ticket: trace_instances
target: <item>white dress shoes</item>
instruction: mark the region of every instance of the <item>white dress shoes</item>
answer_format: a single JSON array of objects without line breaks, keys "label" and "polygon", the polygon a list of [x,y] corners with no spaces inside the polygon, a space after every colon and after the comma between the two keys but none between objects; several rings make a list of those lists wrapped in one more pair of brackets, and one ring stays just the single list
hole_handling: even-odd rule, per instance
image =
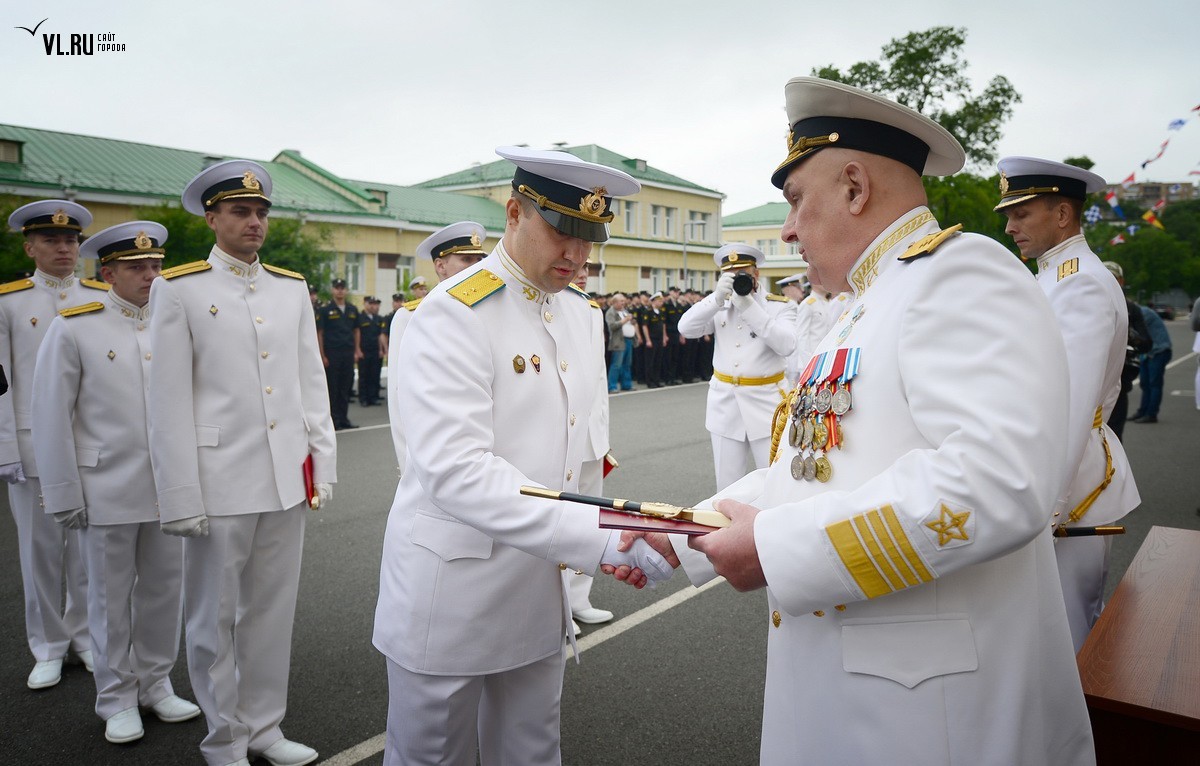
[{"label": "white dress shoes", "polygon": [[572,620],[572,626],[573,636],[578,638],[582,631],[578,623],[574,620]]},{"label": "white dress shoes", "polygon": [[318,757],[317,751],[305,745],[283,738],[273,744],[259,755],[274,766],[304,766],[315,761]]},{"label": "white dress shoes", "polygon": [[27,686],[31,689],[41,689],[51,687],[60,682],[63,662],[62,658],[37,662],[28,677]]},{"label": "white dress shoes", "polygon": [[228,766],[250,766],[249,760],[246,757],[234,762],[227,765]]},{"label": "white dress shoes", "polygon": [[164,698],[151,706],[152,712],[162,721],[168,723],[175,723],[190,720],[200,715],[202,710],[196,705],[173,694]]},{"label": "white dress shoes", "polygon": [[137,708],[133,707],[123,710],[112,716],[106,721],[105,738],[108,742],[119,744],[131,742],[142,738],[144,733],[141,717]]},{"label": "white dress shoes", "polygon": [[574,619],[581,623],[588,624],[600,624],[609,622],[614,618],[614,614],[610,611],[591,607],[587,607],[589,608],[573,611]]},{"label": "white dress shoes", "polygon": [[93,652],[89,649],[77,653],[78,659],[83,665],[87,672],[92,673],[94,672]]}]

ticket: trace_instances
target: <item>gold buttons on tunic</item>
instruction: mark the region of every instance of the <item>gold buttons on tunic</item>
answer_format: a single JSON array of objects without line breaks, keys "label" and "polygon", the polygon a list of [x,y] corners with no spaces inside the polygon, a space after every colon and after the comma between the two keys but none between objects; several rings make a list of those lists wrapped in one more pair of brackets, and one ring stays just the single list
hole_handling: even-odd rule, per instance
[{"label": "gold buttons on tunic", "polygon": [[567,471],[567,475],[566,477],[569,482],[573,477],[573,471],[574,470],[570,469]]},{"label": "gold buttons on tunic", "polygon": [[567,565],[564,563],[559,563],[558,567],[560,571],[564,571],[567,569]]},{"label": "gold buttons on tunic", "polygon": [[251,282],[249,284],[249,289],[252,291],[256,291],[256,288],[255,283]]},{"label": "gold buttons on tunic", "polygon": [[836,605],[835,608],[838,612],[845,611],[847,607],[843,604],[844,605]]},{"label": "gold buttons on tunic", "polygon": [[265,351],[263,351],[262,353],[261,351],[261,356],[264,360],[265,359],[269,357],[269,352]]},{"label": "gold buttons on tunic", "polygon": [[255,322],[261,324],[262,324],[264,320],[261,316],[259,316],[255,318]]},{"label": "gold buttons on tunic", "polygon": [[272,393],[274,389],[270,386],[265,387],[265,391],[268,395]]},{"label": "gold buttons on tunic", "polygon": [[553,322],[553,314],[547,310],[543,315],[546,322]]},{"label": "gold buttons on tunic", "polygon": [[274,430],[276,426],[276,421],[272,420],[269,424],[269,429]]},{"label": "gold buttons on tunic", "polygon": [[575,425],[576,421],[576,417],[574,414],[570,414],[569,422],[571,426]]},{"label": "gold buttons on tunic", "polygon": [[152,353],[147,353],[145,354],[145,358],[147,361],[151,360],[152,355],[150,354]]},{"label": "gold buttons on tunic", "polygon": [[560,362],[560,367],[564,372],[567,371],[568,367],[568,361],[564,360]]},{"label": "gold buttons on tunic", "polygon": [[777,628],[781,625],[781,613],[778,611],[773,611],[771,617],[771,621],[774,627]]},{"label": "gold buttons on tunic", "polygon": [[65,292],[60,292],[59,297],[60,299],[64,299],[67,297],[67,293],[64,291]]},{"label": "gold buttons on tunic", "polygon": [[821,610],[817,610],[813,612],[813,615],[817,617],[822,617],[826,614]]}]

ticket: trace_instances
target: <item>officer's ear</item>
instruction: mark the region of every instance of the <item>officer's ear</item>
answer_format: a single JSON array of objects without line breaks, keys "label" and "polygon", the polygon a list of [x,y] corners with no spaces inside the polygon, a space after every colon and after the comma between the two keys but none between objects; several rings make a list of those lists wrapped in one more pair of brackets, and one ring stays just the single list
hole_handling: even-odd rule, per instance
[{"label": "officer's ear", "polygon": [[507,200],[505,208],[506,218],[506,228],[515,227],[518,223],[523,212],[521,202],[516,196],[512,196]]},{"label": "officer's ear", "polygon": [[850,161],[843,168],[841,180],[846,196],[849,212],[853,215],[860,215],[865,208],[870,195],[870,180],[866,165],[857,161]]}]

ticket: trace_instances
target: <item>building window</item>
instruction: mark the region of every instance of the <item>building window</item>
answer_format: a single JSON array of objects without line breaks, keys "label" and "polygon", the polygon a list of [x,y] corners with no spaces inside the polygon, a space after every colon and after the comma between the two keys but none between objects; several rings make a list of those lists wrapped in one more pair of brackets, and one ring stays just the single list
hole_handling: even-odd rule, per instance
[{"label": "building window", "polygon": [[671,208],[665,208],[665,229],[664,236],[669,239],[674,237],[675,226],[675,222],[677,214],[677,209]]},{"label": "building window", "polygon": [[346,279],[348,290],[353,293],[357,293],[362,292],[363,268],[363,261],[364,257],[362,253],[345,253],[344,278]]},{"label": "building window", "polygon": [[631,235],[637,235],[638,231],[637,222],[637,203],[632,201],[625,200],[621,202],[623,206],[625,233]]},{"label": "building window", "polygon": [[22,155],[21,149],[23,143],[11,140],[0,140],[0,162],[11,163],[21,163]]},{"label": "building window", "polygon": [[395,291],[398,292],[407,293],[407,286],[409,281],[415,274],[415,256],[400,255],[397,259],[396,272],[396,279],[397,281]]},{"label": "building window", "polygon": [[684,236],[686,240],[697,242],[708,242],[708,235],[710,214],[697,211],[688,211],[688,221]]},{"label": "building window", "polygon": [[658,237],[662,236],[664,207],[659,205],[652,205],[651,212],[651,236]]}]

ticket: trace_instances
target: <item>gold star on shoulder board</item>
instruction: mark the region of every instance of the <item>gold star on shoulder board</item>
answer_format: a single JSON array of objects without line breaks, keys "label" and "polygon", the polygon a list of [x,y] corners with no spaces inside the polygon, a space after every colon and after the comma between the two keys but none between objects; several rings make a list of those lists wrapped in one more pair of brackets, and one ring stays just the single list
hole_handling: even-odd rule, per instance
[{"label": "gold star on shoulder board", "polygon": [[926,522],[925,526],[937,533],[939,546],[944,546],[954,540],[968,541],[969,539],[966,527],[971,511],[956,513],[943,503],[940,506],[940,518],[934,521]]}]

